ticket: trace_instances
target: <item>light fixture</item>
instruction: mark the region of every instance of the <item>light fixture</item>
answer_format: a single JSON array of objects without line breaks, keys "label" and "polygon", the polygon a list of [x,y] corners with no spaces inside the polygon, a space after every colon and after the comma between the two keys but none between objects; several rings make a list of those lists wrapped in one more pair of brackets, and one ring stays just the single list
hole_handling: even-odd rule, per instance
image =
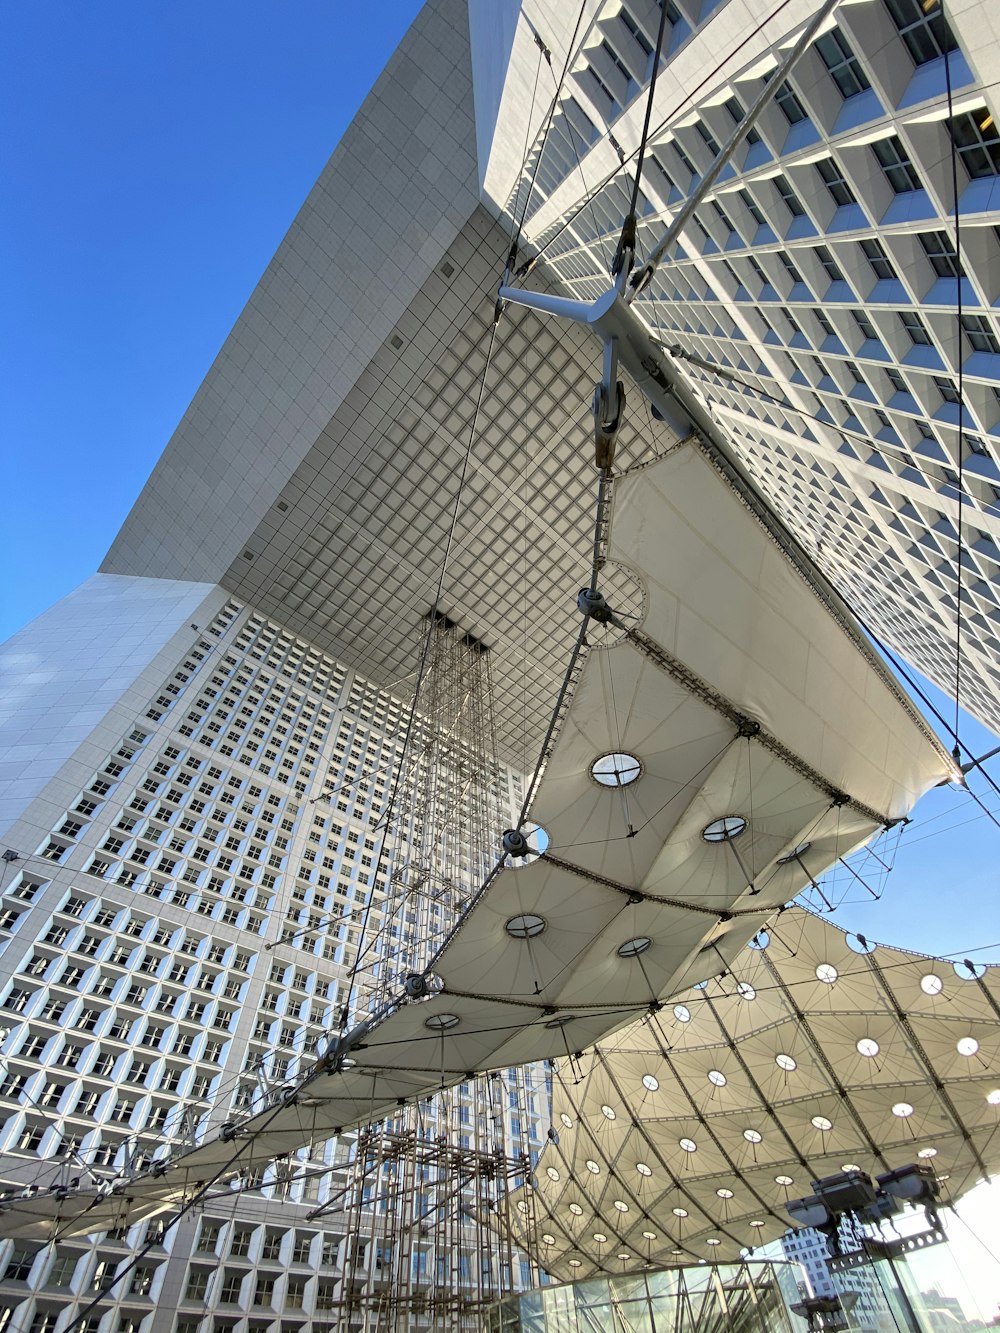
[{"label": "light fixture", "polygon": [[856,1048],[859,1054],[866,1058],[873,1058],[879,1054],[880,1048],[879,1043],[870,1037],[865,1037],[858,1040],[856,1044]]},{"label": "light fixture", "polygon": [[715,843],[730,841],[741,835],[747,829],[747,821],[744,817],[737,815],[728,815],[710,822],[702,831],[702,837],[706,842]]},{"label": "light fixture", "polygon": [[643,1087],[648,1091],[654,1092],[658,1090],[659,1086],[659,1080],[653,1075],[648,1073],[643,1075],[642,1080]]},{"label": "light fixture", "polygon": [[638,757],[621,751],[608,753],[595,760],[591,766],[591,775],[600,786],[611,788],[618,788],[630,785],[641,776],[642,767]]},{"label": "light fixture", "polygon": [[513,938],[518,939],[532,938],[542,933],[546,927],[546,921],[541,917],[531,913],[514,916],[505,923],[506,932]]},{"label": "light fixture", "polygon": [[461,1021],[458,1015],[447,1013],[433,1014],[425,1020],[424,1026],[433,1031],[443,1032],[458,1025]]},{"label": "light fixture", "polygon": [[838,981],[839,973],[836,967],[829,963],[824,962],[818,965],[815,970],[815,975],[818,980],[824,984],[831,985]]},{"label": "light fixture", "polygon": [[623,958],[633,958],[638,956],[645,952],[651,947],[652,941],[649,937],[641,936],[631,939],[620,945],[617,951],[618,955]]},{"label": "light fixture", "polygon": [[784,1053],[780,1053],[775,1056],[775,1062],[778,1068],[786,1072],[793,1072],[797,1067],[797,1063],[793,1056]]}]

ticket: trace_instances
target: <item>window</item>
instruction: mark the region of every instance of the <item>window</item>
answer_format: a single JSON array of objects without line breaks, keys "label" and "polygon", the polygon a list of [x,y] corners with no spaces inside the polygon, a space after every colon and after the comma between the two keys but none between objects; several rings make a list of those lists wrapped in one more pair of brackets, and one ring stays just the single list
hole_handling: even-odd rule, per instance
[{"label": "window", "polygon": [[802,216],[805,211],[800,201],[785,176],[780,174],[773,181],[775,188],[793,217]]},{"label": "window", "polygon": [[806,120],[807,114],[800,100],[787,81],[781,84],[776,93],[774,99],[790,125]]},{"label": "window", "polygon": [[870,146],[894,192],[900,194],[921,188],[920,180],[898,136],[894,135],[875,142]]},{"label": "window", "polygon": [[[724,104],[734,123],[738,125],[742,123],[745,118],[746,112],[737,96],[731,96]],[[760,136],[756,129],[752,127],[745,133],[745,142],[750,145],[760,142]]]},{"label": "window", "polygon": [[932,345],[931,338],[919,315],[913,312],[900,312],[898,317],[903,327],[907,332],[913,345]]},{"label": "window", "polygon": [[969,315],[963,314],[961,318],[961,325],[974,351],[991,353],[996,354],[1000,353],[1000,343],[988,318],[982,315]]},{"label": "window", "polygon": [[235,1304],[239,1302],[242,1283],[244,1275],[240,1270],[224,1270],[220,1299],[221,1303]]},{"label": "window", "polygon": [[816,247],[814,252],[819,262],[832,282],[844,282],[844,274],[834,259],[828,247],[821,245]]},{"label": "window", "polygon": [[893,368],[886,367],[885,371],[886,377],[894,392],[908,392],[907,385],[901,374]]},{"label": "window", "polygon": [[956,385],[949,377],[939,376],[934,376],[933,381],[943,400],[948,403],[957,404],[960,402],[959,396]]},{"label": "window", "polygon": [[943,231],[932,232],[919,234],[919,240],[932,266],[939,277],[950,277],[959,278],[964,277],[964,270],[960,262],[954,245],[949,236]]},{"label": "window", "polygon": [[761,210],[753,199],[745,189],[740,189],[738,192],[739,197],[750,215],[758,226],[765,224],[765,218]]},{"label": "window", "polygon": [[815,163],[816,169],[838,207],[851,204],[856,202],[855,196],[834,159],[831,157],[822,159]]},{"label": "window", "polygon": [[818,38],[815,44],[816,49],[830,73],[833,80],[844,98],[848,99],[869,88],[870,84],[861,66],[843,35],[837,27]]},{"label": "window", "polygon": [[914,62],[918,66],[940,57],[948,52],[956,49],[957,43],[943,15],[940,3],[934,0],[928,5],[925,0],[885,0],[886,6],[895,25]]},{"label": "window", "polygon": [[851,314],[858,328],[866,340],[878,340],[879,335],[870,320],[864,312],[859,310],[852,310]]},{"label": "window", "polygon": [[199,1300],[206,1296],[209,1278],[212,1270],[207,1268],[203,1269],[194,1268],[190,1270],[184,1299]]},{"label": "window", "polygon": [[875,239],[868,239],[858,242],[876,277],[880,280],[893,279],[897,277],[896,272],[881,243]]},{"label": "window", "polygon": [[952,139],[970,176],[976,178],[1000,175],[1000,134],[992,114],[983,106],[975,111],[957,115],[949,122]]},{"label": "window", "polygon": [[38,1248],[16,1243],[3,1274],[3,1281],[22,1281],[27,1280]]}]

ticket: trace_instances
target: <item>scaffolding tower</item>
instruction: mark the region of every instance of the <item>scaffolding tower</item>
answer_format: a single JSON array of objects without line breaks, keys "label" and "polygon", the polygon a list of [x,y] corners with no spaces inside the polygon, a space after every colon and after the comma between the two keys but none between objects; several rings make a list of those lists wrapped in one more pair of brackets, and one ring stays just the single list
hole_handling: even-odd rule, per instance
[{"label": "scaffolding tower", "polygon": [[[336,1333],[401,1333],[417,1330],[451,1333],[481,1328],[487,1306],[521,1285],[522,1275],[537,1283],[538,1271],[521,1274],[527,1259],[514,1251],[502,1219],[511,1193],[531,1177],[533,1159],[528,1136],[537,1071],[483,1074],[358,1132],[345,1189],[315,1214],[339,1214],[347,1239],[342,1249],[341,1296],[337,1312]],[[386,814],[389,871],[378,934],[362,988],[375,1006],[397,993],[408,975],[425,973],[433,954],[500,855],[500,835],[511,819],[496,748],[489,652],[485,645],[436,610],[429,615],[424,661],[396,794]]]}]

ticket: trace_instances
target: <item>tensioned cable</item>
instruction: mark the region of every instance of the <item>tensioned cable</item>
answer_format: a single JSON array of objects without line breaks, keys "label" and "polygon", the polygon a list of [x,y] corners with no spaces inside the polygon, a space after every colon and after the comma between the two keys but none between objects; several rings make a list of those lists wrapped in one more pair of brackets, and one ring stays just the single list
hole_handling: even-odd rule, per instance
[{"label": "tensioned cable", "polygon": [[[958,416],[958,481],[957,526],[958,557],[956,564],[956,612],[954,656],[955,696],[955,720],[954,729],[956,762],[960,756],[959,726],[960,722],[962,601],[964,588],[962,559],[964,552],[963,528],[964,490],[964,374],[962,350],[963,314],[963,275],[958,177],[958,154],[954,131],[954,114],[951,72],[951,49],[945,40],[944,66],[949,127],[951,179],[955,222],[956,308],[956,331],[955,338],[957,370]],[[942,21],[947,24],[943,0],[939,0]]]},{"label": "tensioned cable", "polygon": [[[684,109],[706,85],[710,83],[732,59],[787,7],[791,0],[782,0],[776,9],[759,23],[743,40],[700,81],[691,90],[658,124],[652,132],[654,136],[662,132]],[[521,265],[514,276],[523,278],[564,230],[571,225],[584,209],[592,203],[606,186],[612,182],[637,156],[638,150],[633,150],[581,201],[568,214],[553,234],[526,263]]]},{"label": "tensioned cable", "polygon": [[634,217],[636,213],[645,153],[647,145],[657,79],[662,56],[662,49],[668,15],[668,7],[666,3],[661,3],[659,25],[644,121],[639,145],[630,206],[630,214]]},{"label": "tensioned cable", "polygon": [[432,641],[452,548],[462,507],[466,483],[497,337],[499,318],[494,318],[462,466],[441,562],[438,579],[405,728],[402,753],[395,771],[391,793],[384,809],[385,824],[359,934],[357,953],[347,978],[348,988],[342,1012],[342,1028],[347,1026],[360,964],[368,952],[365,942],[379,874],[384,872],[387,846],[392,819],[399,793],[407,752],[412,740],[418,704],[427,669]]}]

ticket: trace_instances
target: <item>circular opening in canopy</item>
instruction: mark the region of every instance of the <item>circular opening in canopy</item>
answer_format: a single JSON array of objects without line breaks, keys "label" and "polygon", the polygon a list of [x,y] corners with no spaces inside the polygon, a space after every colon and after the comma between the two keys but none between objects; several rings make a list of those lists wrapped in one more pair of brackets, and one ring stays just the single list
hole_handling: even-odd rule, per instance
[{"label": "circular opening in canopy", "polygon": [[986,970],[985,965],[972,962],[969,960],[963,960],[954,963],[953,968],[957,976],[963,980],[970,980],[977,979],[983,976]]},{"label": "circular opening in canopy", "polygon": [[591,766],[591,775],[600,786],[611,788],[622,787],[632,784],[640,777],[642,770],[641,763],[637,757],[625,752],[611,752],[596,759]]},{"label": "circular opening in canopy", "polygon": [[621,1213],[627,1213],[629,1210],[629,1206],[624,1200],[614,1200],[614,1208]]},{"label": "circular opening in canopy", "polygon": [[653,1075],[648,1073],[643,1075],[642,1080],[643,1087],[648,1091],[656,1091],[659,1087],[659,1080]]},{"label": "circular opening in canopy", "polygon": [[505,925],[506,932],[513,938],[518,939],[532,938],[540,934],[545,930],[546,924],[543,918],[534,914],[522,914],[510,918]]},{"label": "circular opening in canopy", "polygon": [[892,1114],[897,1117],[902,1118],[906,1118],[912,1115],[914,1110],[913,1106],[906,1102],[898,1102],[892,1106]]},{"label": "circular opening in canopy", "polygon": [[708,1080],[714,1087],[724,1087],[727,1083],[727,1078],[721,1071],[715,1070],[711,1070],[708,1074]]},{"label": "circular opening in canopy", "polygon": [[920,983],[920,987],[923,993],[929,996],[934,996],[940,994],[943,989],[943,981],[938,975],[932,973],[922,976]]},{"label": "circular opening in canopy", "polygon": [[688,1211],[682,1207],[674,1207],[671,1212],[679,1218],[683,1219],[688,1216]]},{"label": "circular opening in canopy", "polygon": [[730,841],[741,835],[747,829],[747,821],[744,817],[737,815],[728,815],[715,820],[706,825],[702,832],[702,837],[706,842],[715,843]]},{"label": "circular opening in canopy", "polygon": [[822,984],[831,985],[835,983],[839,977],[839,973],[836,967],[829,963],[824,962],[818,965],[815,970],[816,977]]},{"label": "circular opening in canopy", "polygon": [[794,1071],[797,1067],[797,1063],[793,1056],[783,1053],[779,1053],[775,1058],[776,1065],[782,1070],[786,1072]]},{"label": "circular opening in canopy", "polygon": [[753,1129],[748,1129],[743,1132],[743,1137],[747,1142],[755,1145],[762,1142],[762,1136],[760,1132]]},{"label": "circular opening in canopy", "polygon": [[562,1015],[547,1021],[544,1025],[546,1029],[558,1029],[566,1026],[574,1020],[577,1015]]},{"label": "circular opening in canopy", "polygon": [[617,951],[619,956],[626,958],[634,958],[645,952],[651,947],[652,941],[649,937],[641,936],[629,940],[619,946]]},{"label": "circular opening in canopy", "polygon": [[639,1174],[644,1177],[651,1177],[652,1171],[650,1167],[645,1163],[636,1163],[636,1169]]},{"label": "circular opening in canopy", "polygon": [[691,1138],[684,1137],[679,1140],[679,1145],[684,1152],[693,1153],[697,1151],[697,1145]]},{"label": "circular opening in canopy", "polygon": [[793,1184],[793,1180],[789,1175],[782,1174],[775,1177],[775,1183],[776,1183],[783,1187],[788,1187]]},{"label": "circular opening in canopy", "polygon": [[570,1259],[568,1262],[570,1267],[576,1268],[582,1266],[581,1261],[574,1259]]},{"label": "circular opening in canopy", "polygon": [[753,1228],[763,1228],[765,1224],[764,1220],[756,1219],[750,1221],[749,1225]]},{"label": "circular opening in canopy", "polygon": [[869,954],[875,951],[876,945],[874,942],[870,941],[862,934],[847,934],[846,939],[849,948],[854,952],[860,954]]},{"label": "circular opening in canopy", "polygon": [[642,1231],[642,1237],[647,1240],[652,1241],[657,1239],[657,1234],[650,1231]]},{"label": "circular opening in canopy", "polygon": [[569,1210],[572,1215],[579,1217],[583,1215],[583,1209],[578,1203],[571,1203],[569,1206]]},{"label": "circular opening in canopy", "polygon": [[593,1235],[594,1240],[600,1244],[607,1243],[607,1235],[603,1233],[599,1232],[595,1232]]},{"label": "circular opening in canopy", "polygon": [[832,1122],[828,1117],[821,1115],[816,1115],[811,1118],[811,1124],[818,1130],[825,1133],[833,1128]]},{"label": "circular opening in canopy", "polygon": [[937,1150],[931,1146],[918,1151],[918,1158],[925,1160],[929,1160],[937,1155]]},{"label": "circular opening in canopy", "polygon": [[555,1244],[555,1237],[549,1233],[543,1233],[541,1238],[544,1245],[551,1245]]},{"label": "circular opening in canopy", "polygon": [[719,1238],[711,1237],[707,1239],[706,1244],[713,1247],[719,1246],[722,1242]]},{"label": "circular opening in canopy", "polygon": [[866,1037],[858,1040],[856,1044],[856,1048],[859,1054],[866,1058],[873,1058],[879,1054],[880,1048],[879,1043],[872,1038]]},{"label": "circular opening in canopy", "polygon": [[727,1200],[734,1198],[734,1193],[731,1189],[725,1188],[720,1188],[716,1190],[717,1196],[722,1199]]},{"label": "circular opening in canopy", "polygon": [[812,843],[807,841],[796,846],[793,851],[778,858],[777,864],[784,865],[797,861],[807,853],[811,849]]},{"label": "circular opening in canopy", "polygon": [[861,1169],[858,1164],[849,1163],[842,1165],[841,1170],[846,1173],[849,1172],[859,1172]]},{"label": "circular opening in canopy", "polygon": [[600,1173],[600,1166],[594,1159],[588,1159],[586,1162],[586,1167],[589,1172],[596,1175]]},{"label": "circular opening in canopy", "polygon": [[959,1054],[965,1057],[970,1057],[976,1054],[979,1049],[979,1044],[978,1040],[971,1036],[962,1037],[957,1043],[956,1048]]},{"label": "circular opening in canopy", "polygon": [[527,856],[507,856],[506,861],[507,866],[514,869],[518,869],[531,864],[535,861],[547,850],[550,841],[549,836],[545,829],[538,825],[530,822],[526,822],[520,826],[520,833],[524,836],[528,849]]},{"label": "circular opening in canopy", "polygon": [[564,1112],[560,1112],[560,1119],[565,1128],[571,1128],[574,1122],[570,1116]]},{"label": "circular opening in canopy", "polygon": [[676,1020],[682,1023],[686,1023],[690,1021],[691,1017],[691,1013],[687,1006],[680,1004],[676,1004],[673,1009],[673,1013]]},{"label": "circular opening in canopy", "polygon": [[609,1104],[603,1104],[601,1108],[602,1115],[609,1121],[616,1119],[616,1111]]},{"label": "circular opening in canopy", "polygon": [[1000,1089],[996,1089],[991,1091],[987,1094],[986,1099],[989,1105],[996,1106],[1000,1105]]},{"label": "circular opening in canopy", "polygon": [[447,1013],[433,1014],[425,1020],[425,1027],[433,1031],[438,1031],[442,1032],[455,1027],[459,1024],[461,1020],[458,1015]]},{"label": "circular opening in canopy", "polygon": [[756,999],[757,992],[751,984],[745,981],[739,981],[736,987],[736,992],[739,997],[748,1002]]},{"label": "circular opening in canopy", "polygon": [[557,1183],[560,1179],[560,1174],[556,1168],[550,1166],[546,1168],[546,1174],[550,1180]]},{"label": "circular opening in canopy", "polygon": [[758,951],[764,951],[769,947],[770,941],[770,935],[767,930],[762,929],[749,941],[748,948]]}]

